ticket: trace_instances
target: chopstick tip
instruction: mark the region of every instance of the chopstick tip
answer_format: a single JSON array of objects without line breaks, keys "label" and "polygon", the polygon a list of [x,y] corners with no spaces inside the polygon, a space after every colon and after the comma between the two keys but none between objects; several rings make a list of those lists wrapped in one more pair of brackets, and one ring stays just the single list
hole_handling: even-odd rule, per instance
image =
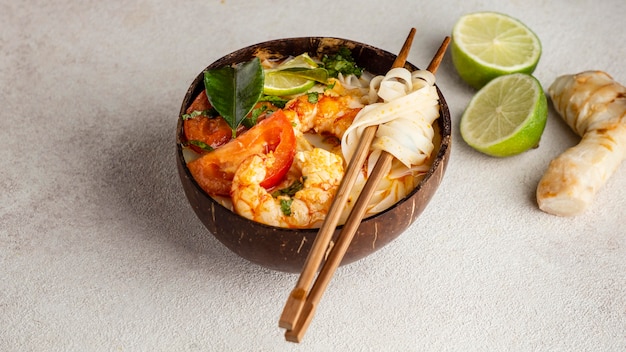
[{"label": "chopstick tip", "polygon": [[285,333],[285,340],[289,342],[298,343],[300,343],[302,339],[302,336],[298,336],[293,330],[287,330]]},{"label": "chopstick tip", "polygon": [[313,317],[315,313],[316,307],[317,302],[308,302],[303,308],[303,310],[299,317],[296,325],[294,325],[292,329],[288,329],[285,333],[285,337],[286,341],[298,343],[301,342],[308,328],[312,321]]},{"label": "chopstick tip", "polygon": [[303,288],[296,287],[291,293],[287,300],[280,318],[279,321],[279,327],[291,330],[297,321],[303,308],[305,304],[307,293]]},{"label": "chopstick tip", "polygon": [[428,67],[427,70],[434,74],[435,74],[439,66],[442,61],[448,46],[451,40],[449,36],[446,36],[443,41]]}]

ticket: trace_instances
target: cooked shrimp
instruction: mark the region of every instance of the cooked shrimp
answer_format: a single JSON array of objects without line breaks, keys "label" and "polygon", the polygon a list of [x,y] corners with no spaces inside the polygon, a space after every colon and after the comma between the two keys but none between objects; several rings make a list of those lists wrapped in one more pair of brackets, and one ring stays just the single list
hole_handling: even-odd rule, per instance
[{"label": "cooked shrimp", "polygon": [[297,114],[298,122],[294,124],[303,132],[313,131],[319,134],[330,134],[340,139],[348,128],[363,105],[351,95],[345,95],[337,96],[318,93],[317,101],[309,99],[309,95],[303,95],[291,100],[286,106],[284,110],[293,111]]},{"label": "cooked shrimp", "polygon": [[273,161],[273,154],[263,154],[251,156],[242,163],[236,172],[232,183],[231,194],[234,209],[238,214],[255,221],[274,226],[294,228],[306,228],[317,227],[325,217],[344,173],[343,166],[343,159],[338,155],[319,148],[315,148],[311,150],[298,152],[294,160],[293,168],[301,174],[300,178],[295,180],[290,191],[282,190],[272,193],[260,186],[260,182],[264,179],[267,165],[271,165]]}]

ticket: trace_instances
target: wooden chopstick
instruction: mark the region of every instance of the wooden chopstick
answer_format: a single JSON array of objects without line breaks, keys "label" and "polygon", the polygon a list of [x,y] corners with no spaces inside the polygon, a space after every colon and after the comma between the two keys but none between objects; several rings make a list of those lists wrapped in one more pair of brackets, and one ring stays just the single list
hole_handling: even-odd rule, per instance
[{"label": "wooden chopstick", "polygon": [[[322,262],[343,210],[346,204],[351,190],[364,163],[377,130],[377,126],[371,126],[364,131],[354,154],[349,163],[330,208],[324,220],[305,262],[304,266],[296,285],[289,296],[279,320],[279,327],[291,330],[296,322],[305,302],[308,292]],[[394,67],[400,67],[404,65],[410,49],[416,30],[412,28],[401,50],[394,63]]]},{"label": "wooden chopstick", "polygon": [[[285,332],[285,339],[292,342],[300,342],[311,322],[318,304],[335,271],[338,267],[350,244],[366,211],[367,206],[381,179],[387,173],[393,159],[392,155],[384,151],[377,162],[345,224],[335,244],[322,268],[319,273],[306,299],[303,307],[295,326]],[[450,38],[446,37],[428,67],[427,70],[434,74],[437,70],[448,46]]]},{"label": "wooden chopstick", "polygon": [[427,68],[427,71],[431,72],[434,75],[438,69],[439,66],[444,56],[450,41],[450,37],[446,36],[443,41],[435,55],[432,59]]},{"label": "wooden chopstick", "polygon": [[351,189],[356,181],[357,177],[368,154],[369,148],[376,134],[376,129],[365,130],[361,138],[354,155],[350,162],[337,191],[334,199],[308,255],[296,286],[292,291],[285,305],[279,321],[279,327],[291,330],[296,321],[303,307],[311,285],[319,268],[336,227],[343,209],[346,204]]}]

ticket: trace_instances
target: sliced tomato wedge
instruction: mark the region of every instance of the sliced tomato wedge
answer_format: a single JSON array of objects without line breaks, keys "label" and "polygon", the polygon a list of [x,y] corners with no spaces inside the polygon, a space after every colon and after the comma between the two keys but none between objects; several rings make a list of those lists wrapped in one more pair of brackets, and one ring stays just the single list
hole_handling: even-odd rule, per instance
[{"label": "sliced tomato wedge", "polygon": [[[192,117],[183,121],[183,131],[187,141],[198,141],[204,143],[212,148],[216,148],[228,142],[232,136],[232,132],[230,127],[226,121],[220,117],[211,117],[203,115]],[[211,105],[204,89],[194,100],[185,113],[190,114],[195,111],[205,111],[211,109]],[[191,149],[198,153],[204,153],[206,151],[194,145],[190,145]]]},{"label": "sliced tomato wedge", "polygon": [[[194,141],[201,142],[215,149],[229,142],[232,138],[232,130],[226,121],[221,116],[207,116],[203,114],[183,120],[183,131],[186,141]],[[202,91],[194,100],[191,105],[187,108],[186,113],[190,114],[196,111],[206,111],[212,108],[205,91]],[[264,106],[269,111],[273,111],[277,109],[275,106],[267,102],[259,102],[254,106],[255,110]],[[208,151],[190,143],[189,147],[197,153],[202,154]],[[237,129],[237,136],[248,128],[242,124]],[[266,116],[264,113],[257,117],[258,121],[263,120]]]},{"label": "sliced tomato wedge", "polygon": [[263,187],[270,188],[280,182],[291,166],[295,154],[296,140],[292,125],[281,109],[277,111],[234,139],[214,150],[203,155],[197,159],[186,164],[193,177],[203,190],[212,195],[229,195],[233,178],[238,166],[251,155],[273,153],[276,161],[267,169],[266,178],[260,183]]}]

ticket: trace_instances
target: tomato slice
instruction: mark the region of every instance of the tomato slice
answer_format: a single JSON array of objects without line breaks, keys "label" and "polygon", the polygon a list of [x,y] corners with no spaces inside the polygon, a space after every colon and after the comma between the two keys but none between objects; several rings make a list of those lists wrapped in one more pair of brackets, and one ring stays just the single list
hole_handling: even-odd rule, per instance
[{"label": "tomato slice", "polygon": [[[187,141],[199,141],[204,143],[212,148],[216,148],[228,142],[232,137],[232,132],[230,127],[226,121],[220,117],[210,117],[203,115],[192,117],[183,121],[183,131]],[[194,100],[185,113],[189,114],[195,111],[205,111],[211,109],[211,105],[208,99],[205,91],[202,91]],[[207,151],[193,145],[190,145],[191,149],[198,153],[203,153]]]},{"label": "tomato slice", "polygon": [[193,177],[203,190],[212,195],[229,195],[234,174],[240,164],[248,157],[252,155],[273,152],[276,161],[267,169],[266,178],[260,183],[263,187],[270,188],[280,182],[291,166],[295,154],[296,140],[292,125],[281,109],[277,111],[237,137],[220,147],[203,155],[197,159],[188,163],[187,165]]},{"label": "tomato slice", "polygon": [[[232,132],[231,128],[225,120],[219,116],[214,116],[199,115],[183,120],[183,131],[186,141],[199,141],[215,149],[229,142],[232,138]],[[202,91],[193,101],[186,111],[187,115],[196,111],[206,111],[212,108],[205,91]],[[260,102],[255,105],[255,110],[264,106],[269,111],[273,111],[277,109],[275,106],[267,102]],[[202,154],[208,151],[192,144],[188,146],[197,153]],[[248,128],[242,124],[237,129],[237,136]],[[257,117],[258,121],[263,120],[266,116],[264,113]]]},{"label": "tomato slice", "polygon": [[187,109],[185,113],[190,113],[194,111],[198,111],[207,110],[211,108],[211,105],[206,94],[206,90],[202,90]]}]

